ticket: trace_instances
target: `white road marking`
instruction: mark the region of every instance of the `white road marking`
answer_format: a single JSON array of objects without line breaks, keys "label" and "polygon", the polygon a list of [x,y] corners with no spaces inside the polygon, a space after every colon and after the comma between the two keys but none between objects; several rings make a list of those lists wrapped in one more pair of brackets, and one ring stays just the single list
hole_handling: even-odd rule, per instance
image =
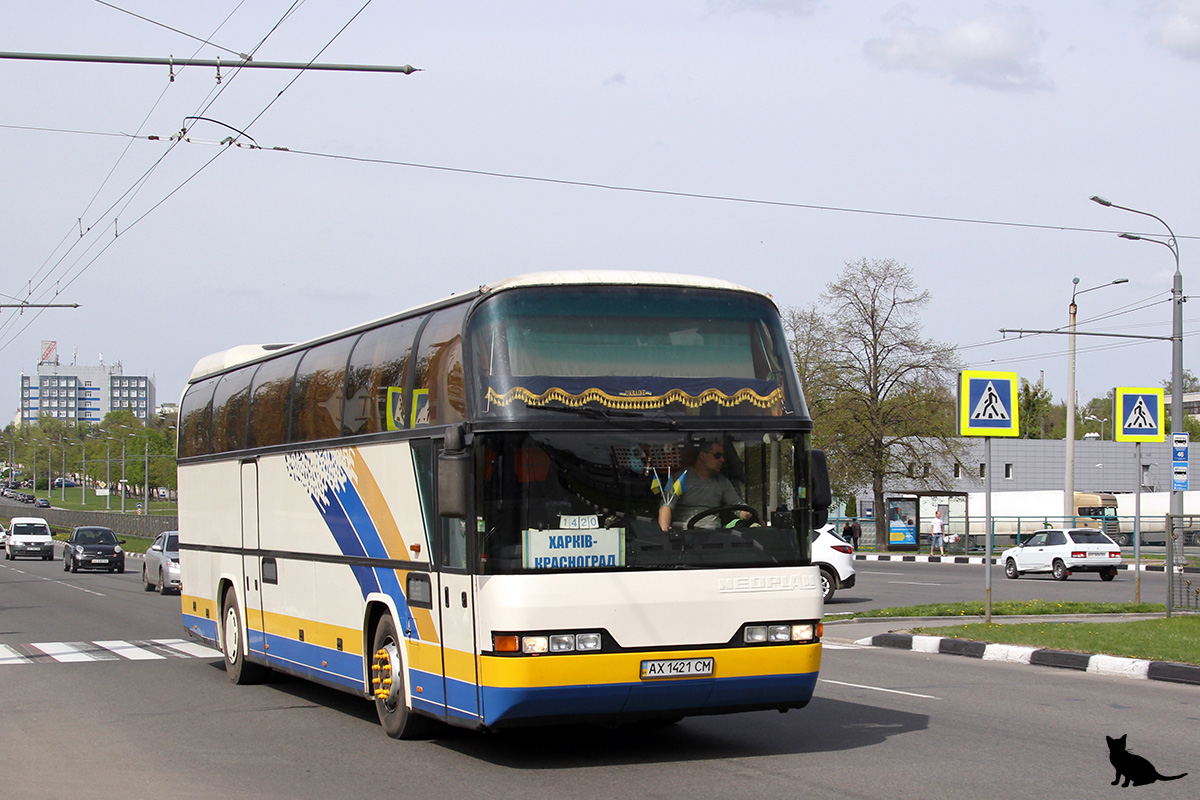
[{"label": "white road marking", "polygon": [[12,648],[5,645],[0,644],[0,665],[7,664],[26,663],[30,663],[30,659],[20,653]]},{"label": "white road marking", "polygon": [[30,646],[44,653],[57,661],[66,663],[70,662],[91,661],[95,659],[67,643],[59,642],[50,642],[48,643],[32,643]]},{"label": "white road marking", "polygon": [[154,639],[153,642],[190,656],[203,658],[208,657],[214,657],[220,655],[220,651],[200,644],[181,639]]},{"label": "white road marking", "polygon": [[822,682],[848,687],[896,694],[925,699],[931,699],[940,700],[941,698],[934,696],[874,686],[855,684],[833,680],[825,679],[821,679]]},{"label": "white road marking", "polygon": [[161,655],[121,640],[96,641],[95,644],[126,659],[133,660],[161,660],[166,658]]},{"label": "white road marking", "polygon": [[940,583],[923,582],[905,581],[887,581],[888,584],[908,585],[925,586],[941,586],[946,584]]},{"label": "white road marking", "polygon": [[181,639],[161,639],[136,641],[108,640],[89,642],[48,642],[12,645],[0,644],[0,665],[43,663],[53,661],[61,663],[119,661],[123,659],[132,661],[165,660],[172,658],[214,658],[220,656],[220,651]]}]

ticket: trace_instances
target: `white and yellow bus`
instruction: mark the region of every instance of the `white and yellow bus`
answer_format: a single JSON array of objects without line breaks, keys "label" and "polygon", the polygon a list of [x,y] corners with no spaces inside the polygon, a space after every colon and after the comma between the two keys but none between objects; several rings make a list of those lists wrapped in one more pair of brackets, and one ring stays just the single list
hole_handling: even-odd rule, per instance
[{"label": "white and yellow bus", "polygon": [[[809,448],[811,425],[775,306],[768,297],[728,282],[655,273],[592,272],[526,275],[298,345],[237,348],[200,360],[181,401],[179,443],[179,514],[183,622],[192,636],[222,649],[229,679],[245,684],[278,670],[373,699],[386,733],[402,739],[425,734],[432,720],[475,729],[588,720],[610,722],[805,706],[813,694],[820,661],[821,587],[808,547],[813,523],[823,524],[830,498],[823,454]],[[714,442],[724,445],[723,473],[741,499],[661,527],[660,504],[686,489],[695,453]]]}]

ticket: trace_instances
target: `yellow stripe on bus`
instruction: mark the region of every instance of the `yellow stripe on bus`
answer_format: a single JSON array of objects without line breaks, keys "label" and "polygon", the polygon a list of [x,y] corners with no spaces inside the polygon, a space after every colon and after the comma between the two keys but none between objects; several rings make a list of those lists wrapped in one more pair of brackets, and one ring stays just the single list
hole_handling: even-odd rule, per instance
[{"label": "yellow stripe on bus", "polygon": [[511,688],[564,686],[586,684],[606,684],[635,682],[640,680],[641,662],[647,660],[693,658],[713,658],[715,679],[813,673],[819,670],[822,647],[818,644],[629,653],[553,655],[502,657],[484,655],[480,657],[480,684],[488,687]]}]

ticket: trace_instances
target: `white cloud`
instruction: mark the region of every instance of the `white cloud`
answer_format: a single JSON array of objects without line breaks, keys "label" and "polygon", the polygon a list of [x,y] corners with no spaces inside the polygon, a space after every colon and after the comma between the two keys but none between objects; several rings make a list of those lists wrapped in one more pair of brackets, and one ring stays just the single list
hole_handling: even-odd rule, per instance
[{"label": "white cloud", "polygon": [[1158,43],[1177,54],[1187,58],[1200,60],[1200,0],[1174,0],[1163,5],[1170,15],[1168,19],[1157,31],[1154,37]]},{"label": "white cloud", "polygon": [[885,69],[909,69],[944,76],[958,82],[1005,90],[1034,90],[1051,88],[1036,57],[1045,35],[1027,9],[990,6],[979,16],[954,22],[943,30],[913,25],[910,7],[900,5],[885,18],[892,28],[889,37],[869,40],[864,47],[865,57]]}]

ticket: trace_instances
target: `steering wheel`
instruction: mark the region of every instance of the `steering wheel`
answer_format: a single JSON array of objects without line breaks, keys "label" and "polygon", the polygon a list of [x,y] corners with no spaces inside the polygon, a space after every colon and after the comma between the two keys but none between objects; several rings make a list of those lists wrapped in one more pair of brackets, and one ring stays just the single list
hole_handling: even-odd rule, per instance
[{"label": "steering wheel", "polygon": [[705,509],[693,516],[688,521],[686,526],[689,530],[696,528],[698,521],[710,516],[743,511],[747,511],[752,515],[750,519],[739,519],[735,527],[743,527],[755,524],[762,524],[761,518],[754,507],[743,504],[732,504]]}]

